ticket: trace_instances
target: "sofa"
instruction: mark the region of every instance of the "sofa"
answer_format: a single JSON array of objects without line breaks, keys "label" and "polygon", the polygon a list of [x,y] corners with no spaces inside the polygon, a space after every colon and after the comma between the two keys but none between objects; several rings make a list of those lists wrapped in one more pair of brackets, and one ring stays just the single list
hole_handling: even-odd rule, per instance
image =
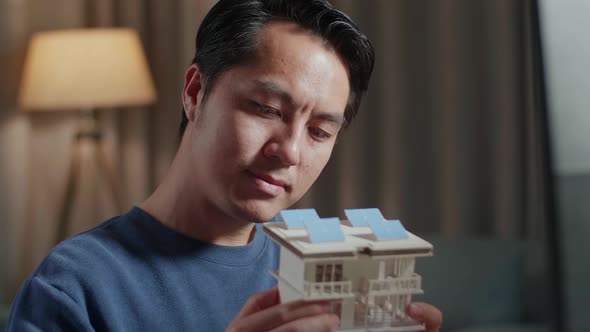
[{"label": "sofa", "polygon": [[423,277],[422,284],[425,294],[414,297],[413,301],[422,301],[434,304],[443,312],[444,320],[441,332],[549,332],[551,320],[550,299],[551,292],[547,276],[547,255],[542,243],[531,241],[505,240],[489,238],[446,238],[438,236],[421,236],[434,245],[434,257],[418,258],[416,270]]}]

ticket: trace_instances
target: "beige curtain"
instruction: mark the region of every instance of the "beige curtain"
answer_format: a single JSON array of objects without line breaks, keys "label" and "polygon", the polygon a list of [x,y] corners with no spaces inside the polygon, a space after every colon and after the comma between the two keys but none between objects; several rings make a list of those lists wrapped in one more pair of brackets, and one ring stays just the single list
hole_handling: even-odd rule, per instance
[{"label": "beige curtain", "polygon": [[[543,220],[538,213],[543,196],[537,185],[539,175],[535,123],[538,119],[530,99],[527,62],[527,33],[523,17],[528,2],[505,0],[451,0],[445,1],[377,0],[365,1],[339,0],[332,3],[351,15],[369,36],[377,50],[377,62],[369,93],[355,122],[341,137],[331,161],[319,181],[298,206],[315,207],[323,216],[342,216],[344,208],[379,207],[388,218],[400,218],[410,230],[420,233],[440,233],[452,236],[490,235],[513,238],[539,237],[543,233]],[[100,111],[106,144],[121,173],[126,199],[123,205],[128,208],[144,199],[161,179],[175,153],[181,104],[180,97],[184,71],[193,56],[195,35],[199,22],[215,1],[178,0],[174,1],[146,0],[2,0],[0,6],[0,181],[3,190],[0,199],[0,262],[7,273],[0,274],[0,302],[10,304],[18,286],[53,246],[58,210],[63,194],[77,116],[73,113],[24,114],[16,107],[16,96],[28,39],[34,31],[64,28],[103,26],[126,26],[136,28],[141,34],[158,90],[159,102],[150,108]],[[84,163],[70,235],[85,230],[117,213],[110,202],[107,188],[96,174],[95,164],[89,159]]]}]

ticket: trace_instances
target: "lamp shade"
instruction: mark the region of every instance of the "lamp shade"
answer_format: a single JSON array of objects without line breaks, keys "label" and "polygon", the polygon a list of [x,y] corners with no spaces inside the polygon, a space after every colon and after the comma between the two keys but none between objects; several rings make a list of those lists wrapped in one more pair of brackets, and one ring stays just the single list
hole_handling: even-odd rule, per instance
[{"label": "lamp shade", "polygon": [[156,93],[138,34],[132,29],[101,29],[84,29],[41,32],[33,35],[26,60],[19,96],[19,106],[25,110],[73,110],[145,105],[155,102]]}]

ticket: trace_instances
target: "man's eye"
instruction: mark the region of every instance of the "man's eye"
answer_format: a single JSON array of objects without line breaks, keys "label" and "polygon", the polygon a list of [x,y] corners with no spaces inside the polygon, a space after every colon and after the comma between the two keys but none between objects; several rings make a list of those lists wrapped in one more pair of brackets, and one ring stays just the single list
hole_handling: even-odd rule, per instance
[{"label": "man's eye", "polygon": [[324,140],[329,139],[332,135],[329,133],[319,128],[315,127],[309,127],[309,131],[312,136],[313,137],[318,140]]},{"label": "man's eye", "polygon": [[257,104],[256,103],[258,112],[262,114],[263,116],[268,117],[281,117],[281,115],[280,111],[272,107],[265,105]]}]

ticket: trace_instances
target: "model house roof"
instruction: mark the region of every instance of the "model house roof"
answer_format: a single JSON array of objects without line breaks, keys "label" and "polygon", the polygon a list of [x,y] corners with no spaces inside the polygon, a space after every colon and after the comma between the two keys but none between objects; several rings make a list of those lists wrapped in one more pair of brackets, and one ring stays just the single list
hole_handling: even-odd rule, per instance
[{"label": "model house roof", "polygon": [[427,256],[432,255],[433,245],[406,230],[399,220],[386,220],[378,209],[362,209],[344,210],[348,220],[340,220],[336,218],[320,218],[314,209],[302,209],[300,210],[282,210],[279,216],[282,221],[268,222],[264,224],[264,231],[277,243],[297,255],[304,258],[339,257],[354,257],[360,253],[375,256],[409,254],[419,256]]}]

